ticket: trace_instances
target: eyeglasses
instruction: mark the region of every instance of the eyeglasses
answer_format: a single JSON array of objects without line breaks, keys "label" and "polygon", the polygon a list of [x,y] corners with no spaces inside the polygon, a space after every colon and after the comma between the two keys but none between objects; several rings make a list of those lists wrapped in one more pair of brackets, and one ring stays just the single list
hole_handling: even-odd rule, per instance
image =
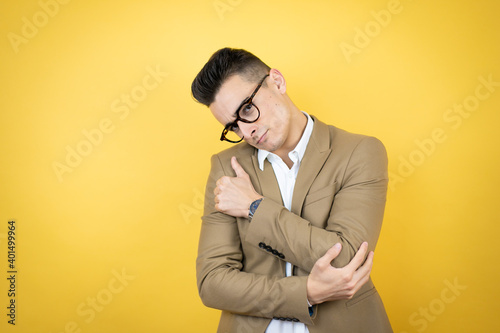
[{"label": "eyeglasses", "polygon": [[267,74],[260,82],[250,97],[245,99],[240,105],[235,112],[236,120],[232,122],[227,124],[222,132],[220,139],[222,141],[227,141],[233,143],[237,143],[241,142],[244,138],[238,136],[236,132],[238,129],[238,121],[245,123],[254,123],[259,119],[260,115],[260,111],[257,106],[253,103],[253,99],[265,80],[269,74]]}]

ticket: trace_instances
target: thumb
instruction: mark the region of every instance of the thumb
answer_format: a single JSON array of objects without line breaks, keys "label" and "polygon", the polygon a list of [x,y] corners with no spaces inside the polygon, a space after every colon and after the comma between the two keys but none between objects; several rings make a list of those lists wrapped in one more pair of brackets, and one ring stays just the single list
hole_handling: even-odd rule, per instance
[{"label": "thumb", "polygon": [[329,249],[328,250],[322,257],[318,259],[318,263],[320,260],[323,264],[327,265],[326,264],[330,265],[333,260],[338,256],[341,251],[342,247],[340,243],[337,243]]},{"label": "thumb", "polygon": [[231,163],[232,167],[235,172],[237,177],[243,177],[248,175],[238,162],[235,156],[234,155],[231,159]]}]

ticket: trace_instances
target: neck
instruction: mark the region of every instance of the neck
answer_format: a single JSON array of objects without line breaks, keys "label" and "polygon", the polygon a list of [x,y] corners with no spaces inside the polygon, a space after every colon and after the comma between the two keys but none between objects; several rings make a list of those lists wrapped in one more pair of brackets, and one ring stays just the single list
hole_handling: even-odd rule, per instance
[{"label": "neck", "polygon": [[299,110],[296,106],[292,104],[290,115],[290,126],[288,136],[286,141],[280,149],[274,152],[277,155],[286,163],[290,169],[293,164],[288,155],[297,145],[301,138],[307,124],[307,116]]}]

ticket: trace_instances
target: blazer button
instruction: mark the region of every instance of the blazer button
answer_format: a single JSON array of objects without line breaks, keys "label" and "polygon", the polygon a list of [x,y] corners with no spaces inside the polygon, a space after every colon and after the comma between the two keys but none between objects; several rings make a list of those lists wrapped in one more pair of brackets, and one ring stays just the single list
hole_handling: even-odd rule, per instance
[{"label": "blazer button", "polygon": [[266,251],[271,252],[272,251],[272,247],[271,247],[267,245],[264,247]]},{"label": "blazer button", "polygon": [[285,259],[285,258],[284,254],[280,253],[279,252],[278,257],[281,259]]},{"label": "blazer button", "polygon": [[271,252],[272,254],[277,256],[279,253],[277,250],[273,249]]},{"label": "blazer button", "polygon": [[292,321],[295,322],[299,322],[299,320],[295,318],[293,318]]},{"label": "blazer button", "polygon": [[258,244],[259,248],[263,248],[267,245],[265,243],[261,242]]}]

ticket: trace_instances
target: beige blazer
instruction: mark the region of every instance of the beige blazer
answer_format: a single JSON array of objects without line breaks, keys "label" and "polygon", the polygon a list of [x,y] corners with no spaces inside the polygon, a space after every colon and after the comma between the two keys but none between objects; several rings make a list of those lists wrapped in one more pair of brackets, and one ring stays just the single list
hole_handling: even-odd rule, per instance
[{"label": "beige blazer", "polygon": [[[213,156],[211,170],[207,184],[197,262],[197,280],[200,297],[206,306],[223,310],[217,332],[264,332],[271,319],[305,322],[311,333],[320,332],[392,332],[382,301],[370,279],[352,299],[328,302],[313,306],[314,314],[310,316],[306,296],[306,283],[307,277],[317,259],[324,255],[329,248],[339,241],[343,247],[341,253],[331,264],[336,267],[342,267],[349,263],[363,241],[368,241],[370,249],[374,249],[381,229],[388,182],[386,151],[381,142],[375,138],[350,133],[332,126],[327,126],[314,117],[314,128],[298,173],[290,212],[283,206],[279,188],[271,164],[266,160],[263,172],[258,168],[257,149],[243,142]],[[214,190],[216,180],[225,175],[235,176],[229,160],[234,155],[249,175],[256,190],[265,197],[250,223],[247,218],[235,218],[214,210]],[[285,277],[285,261],[294,264],[294,277]]]}]

